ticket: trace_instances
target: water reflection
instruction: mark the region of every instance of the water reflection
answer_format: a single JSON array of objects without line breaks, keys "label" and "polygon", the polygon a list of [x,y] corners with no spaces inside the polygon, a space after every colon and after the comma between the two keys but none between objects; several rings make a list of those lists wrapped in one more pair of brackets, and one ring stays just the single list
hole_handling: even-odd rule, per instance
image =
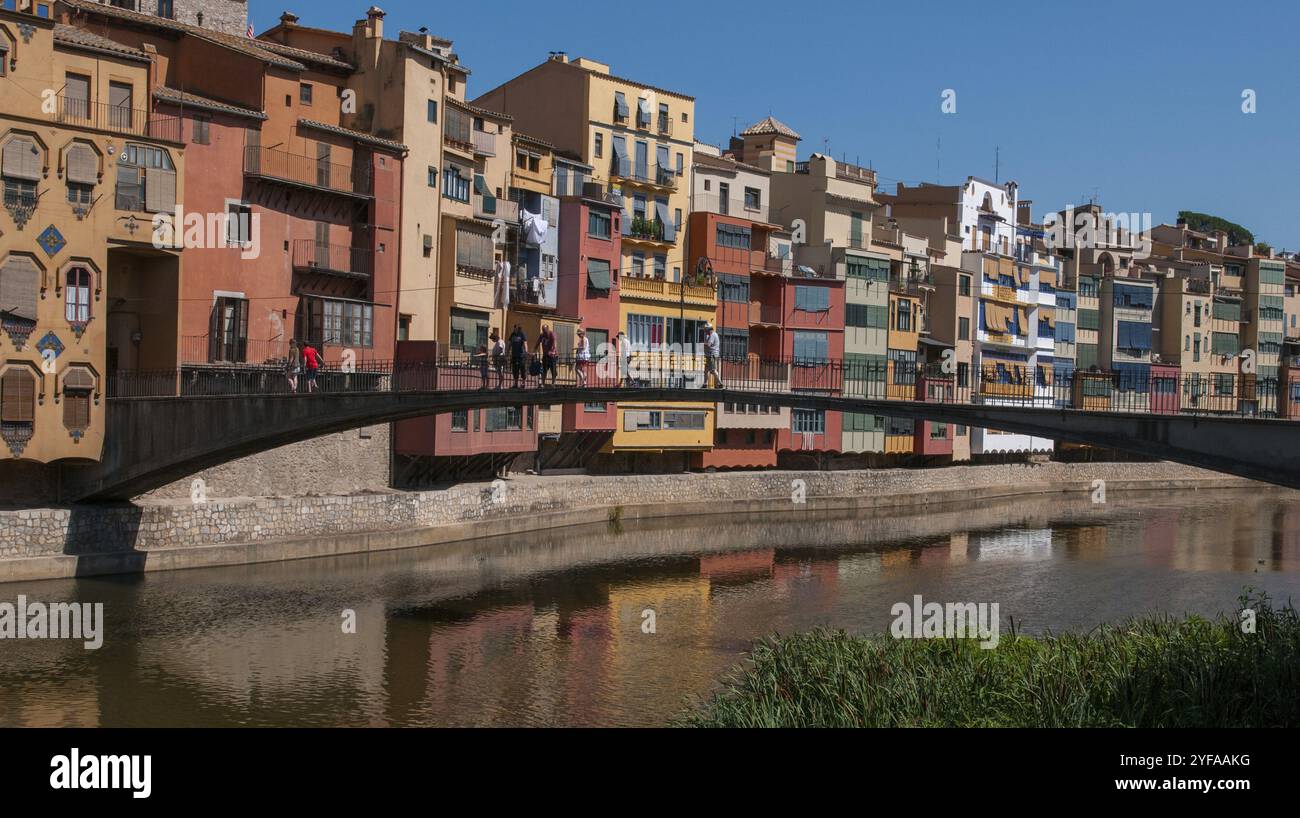
[{"label": "water reflection", "polygon": [[[1082,628],[1136,613],[1227,611],[1245,584],[1284,598],[1300,587],[1300,503],[1291,492],[1267,491],[1112,496],[1106,505],[1056,496],[990,503],[977,508],[934,506],[921,515],[793,512],[585,527],[416,550],[246,567],[2,586],[0,597],[105,602],[105,646],[92,653],[73,643],[0,641],[0,725],[271,725],[656,724],[707,692],[757,636],[830,625],[861,632],[884,632],[893,603],[919,593],[932,600],[995,601],[1029,632]],[[357,633],[343,633],[343,611],[354,611]],[[643,632],[650,610],[656,632]]]}]

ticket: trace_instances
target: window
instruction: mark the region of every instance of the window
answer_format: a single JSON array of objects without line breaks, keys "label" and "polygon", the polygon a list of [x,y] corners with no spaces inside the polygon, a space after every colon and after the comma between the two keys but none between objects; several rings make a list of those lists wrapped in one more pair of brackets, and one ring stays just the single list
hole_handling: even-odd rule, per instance
[{"label": "window", "polygon": [[171,212],[175,210],[176,187],[176,175],[174,166],[168,153],[160,148],[140,144],[128,143],[118,158],[118,177],[116,189],[116,205],[119,210],[156,212]]},{"label": "window", "polygon": [[888,327],[888,310],[886,306],[858,304],[848,304],[846,308],[846,325],[854,327],[884,329]]},{"label": "window", "polygon": [[6,77],[8,74],[9,52],[8,47],[0,43],[0,77]]},{"label": "window", "polygon": [[36,379],[34,373],[26,367],[15,366],[5,370],[0,379],[0,432],[7,443],[21,450],[31,438],[34,430],[34,415],[36,395]]},{"label": "window", "polygon": [[431,99],[427,101],[426,112],[426,116],[427,122],[436,124],[438,120],[438,102]]},{"label": "window", "polygon": [[630,271],[632,276],[636,278],[640,278],[644,277],[644,269],[645,257],[643,253],[638,252],[634,252],[631,257],[631,264]]},{"label": "window", "polygon": [[468,202],[470,197],[469,190],[470,185],[468,172],[454,165],[448,165],[444,168],[442,193],[445,197],[462,202]]},{"label": "window", "polygon": [[252,206],[241,202],[227,201],[226,224],[226,242],[228,247],[243,247],[251,245],[253,239],[252,234]]},{"label": "window", "polygon": [[668,133],[670,126],[669,106],[665,103],[660,103],[658,107],[658,130],[662,133]]},{"label": "window", "polygon": [[959,296],[968,297],[971,295],[971,277],[967,275],[960,275],[958,284]]},{"label": "window", "polygon": [[958,340],[969,340],[970,336],[970,319],[965,317],[960,317],[958,320]]},{"label": "window", "polygon": [[485,432],[509,431],[520,431],[523,427],[523,413],[520,407],[515,406],[507,407],[494,407],[486,410]]},{"label": "window", "polygon": [[67,186],[67,200],[74,205],[83,207],[90,205],[93,199],[93,185],[69,182]]},{"label": "window", "polygon": [[80,366],[74,366],[69,368],[63,378],[62,402],[64,426],[73,434],[74,438],[79,438],[90,425],[91,415],[91,396],[95,386],[95,378],[88,368]]},{"label": "window", "polygon": [[481,347],[487,345],[489,330],[489,319],[487,313],[452,308],[450,315],[450,344],[452,348],[468,352],[476,352]]},{"label": "window", "polygon": [[761,190],[754,188],[744,187],[744,205],[746,209],[753,210],[759,210],[761,207]]},{"label": "window", "polygon": [[726,216],[729,212],[729,183],[719,183],[719,213]]},{"label": "window", "polygon": [[209,341],[209,360],[215,362],[244,362],[246,353],[248,314],[248,300],[238,296],[217,296],[212,309]]},{"label": "window", "polygon": [[612,285],[611,274],[611,266],[608,260],[589,258],[587,268],[587,285],[590,290],[594,290],[607,294]]},{"label": "window", "polygon": [[456,432],[468,432],[468,410],[458,410],[452,412],[451,423],[451,431]]},{"label": "window", "polygon": [[654,258],[654,277],[659,280],[666,279],[666,267],[667,257],[662,254],[656,254]]},{"label": "window", "polygon": [[824,312],[830,310],[829,295],[829,288],[816,286],[797,285],[795,289],[795,309],[810,312]]},{"label": "window", "polygon": [[675,317],[666,318],[667,343],[676,344],[686,347],[702,342],[704,337],[703,328],[706,321],[699,319],[685,319],[684,324],[681,318]]},{"label": "window", "polygon": [[846,260],[846,275],[850,278],[870,281],[885,282],[889,280],[890,265],[888,260],[882,259],[863,259],[849,256]]},{"label": "window", "polygon": [[664,332],[663,319],[659,316],[636,314],[629,313],[628,317],[627,336],[629,342],[641,348],[649,349],[656,348],[664,342]]},{"label": "window", "polygon": [[706,425],[706,413],[700,412],[672,411],[664,411],[662,415],[662,428],[680,430],[703,430]]},{"label": "window", "polygon": [[904,350],[888,349],[887,353],[888,359],[893,362],[893,381],[895,385],[912,385],[916,384],[917,364],[917,353],[912,350]]},{"label": "window", "polygon": [[611,238],[611,228],[612,220],[610,214],[599,212],[591,209],[588,214],[588,235],[592,237],[606,240]]},{"label": "window", "polygon": [[720,223],[716,225],[715,238],[718,247],[744,250],[749,251],[752,245],[752,233],[750,228]]},{"label": "window", "polygon": [[749,338],[747,330],[724,329],[721,334],[721,353],[724,360],[744,360],[748,354],[748,342]]},{"label": "window", "polygon": [[91,319],[91,270],[81,266],[75,266],[68,269],[66,275],[65,298],[65,320],[74,325],[83,325]]},{"label": "window", "polygon": [[427,166],[427,183],[428,187],[437,189],[438,185],[438,174],[436,166]]},{"label": "window", "polygon": [[35,326],[39,293],[43,279],[43,270],[32,256],[19,254],[10,254],[0,268],[0,310],[4,311],[3,327],[18,345]]},{"label": "window", "polygon": [[797,331],[793,332],[793,355],[795,366],[808,366],[828,363],[829,358],[828,349],[828,334],[824,332]]},{"label": "window", "polygon": [[624,431],[638,431],[657,430],[662,428],[662,413],[658,411],[638,410],[625,410],[624,415]]},{"label": "window", "polygon": [[131,131],[139,128],[141,123],[135,123],[135,112],[133,106],[133,88],[131,84],[116,82],[109,82],[109,107],[108,111],[110,127],[117,130]]},{"label": "window", "polygon": [[825,412],[821,410],[794,409],[791,413],[791,431],[797,434],[825,434]]},{"label": "window", "polygon": [[597,132],[594,136],[594,158],[603,158],[603,134]]},{"label": "window", "polygon": [[192,131],[191,140],[194,144],[206,145],[210,144],[210,128],[211,120],[206,117],[195,117],[191,122],[191,127]]},{"label": "window", "polygon": [[17,210],[26,210],[35,208],[37,200],[37,186],[43,174],[44,155],[34,138],[22,135],[15,135],[4,143],[0,171],[3,175],[4,193],[4,205],[13,212]]},{"label": "window", "polygon": [[310,83],[300,83],[299,94],[299,101],[304,105],[312,105],[313,87]]},{"label": "window", "polygon": [[748,278],[731,274],[719,274],[719,296],[723,301],[741,303],[747,303],[750,299],[750,282]]},{"label": "window", "polygon": [[896,323],[895,330],[902,332],[912,332],[912,304],[910,300],[904,299],[897,300],[896,317]]}]

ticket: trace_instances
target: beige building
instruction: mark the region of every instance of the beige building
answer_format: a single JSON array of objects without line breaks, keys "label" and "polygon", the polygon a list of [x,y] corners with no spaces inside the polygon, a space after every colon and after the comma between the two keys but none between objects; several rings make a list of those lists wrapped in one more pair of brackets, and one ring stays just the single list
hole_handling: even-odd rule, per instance
[{"label": "beige building", "polygon": [[519,129],[576,156],[593,167],[593,177],[623,198],[622,275],[680,281],[686,266],[684,228],[690,200],[686,172],[693,162],[695,105],[692,97],[611,74],[610,66],[587,58],[570,59],[560,54],[475,99],[474,104],[511,115]]},{"label": "beige building", "polygon": [[168,242],[154,246],[153,215],[173,212],[182,195],[184,147],[179,119],[152,113],[151,55],[49,19],[50,4],[39,3],[22,12],[0,7],[0,82],[6,90],[0,112],[0,171],[4,192],[0,229],[0,433],[5,457],[41,462],[69,459],[99,460],[103,443],[107,373],[120,368],[175,370],[179,343],[177,296],[181,274],[180,253]]}]

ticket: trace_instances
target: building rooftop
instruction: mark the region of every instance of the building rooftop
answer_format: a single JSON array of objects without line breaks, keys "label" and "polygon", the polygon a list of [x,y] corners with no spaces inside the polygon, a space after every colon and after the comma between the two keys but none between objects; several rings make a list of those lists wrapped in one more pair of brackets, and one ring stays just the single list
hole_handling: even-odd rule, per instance
[{"label": "building rooftop", "polygon": [[741,136],[748,136],[774,134],[791,138],[797,140],[801,140],[801,136],[791,128],[771,115],[750,126],[741,132]]},{"label": "building rooftop", "polygon": [[145,52],[128,47],[84,29],[62,24],[55,24],[53,37],[55,42],[81,49],[103,53],[149,63],[151,58]]},{"label": "building rooftop", "polygon": [[390,140],[381,138],[367,133],[316,121],[301,118],[297,121],[299,126],[331,133],[351,138],[357,141],[399,152],[404,152],[408,150],[407,145]]},{"label": "building rooftop", "polygon": [[153,96],[157,101],[235,115],[260,120],[268,119],[266,113],[249,109],[164,86],[159,86],[154,89]]}]

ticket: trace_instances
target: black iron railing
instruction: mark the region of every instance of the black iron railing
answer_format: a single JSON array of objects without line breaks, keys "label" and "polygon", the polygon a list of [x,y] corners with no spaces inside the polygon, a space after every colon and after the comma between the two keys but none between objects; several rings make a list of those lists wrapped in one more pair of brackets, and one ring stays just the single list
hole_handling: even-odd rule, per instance
[{"label": "black iron railing", "polygon": [[[1077,371],[1058,375],[1013,365],[987,365],[982,371],[962,369],[963,379],[941,365],[919,365],[889,361],[862,363],[804,357],[770,360],[745,355],[711,362],[703,353],[703,346],[638,348],[621,357],[614,349],[592,350],[592,360],[578,360],[573,353],[557,357],[554,375],[546,374],[546,385],[628,388],[630,398],[637,387],[682,389],[683,400],[707,400],[711,387],[758,393],[808,393],[883,401],[917,401],[1168,415],[1191,414],[1270,418],[1300,416],[1300,400],[1275,379],[1249,375]],[[462,351],[435,362],[397,364],[384,360],[325,365],[317,372],[316,393],[456,390],[541,385],[539,377],[531,372],[532,355],[520,362],[517,378],[515,361]],[[272,359],[260,365],[188,366],[172,371],[117,371],[108,376],[109,398],[272,394],[308,391],[304,372],[292,381],[284,365]]]}]

